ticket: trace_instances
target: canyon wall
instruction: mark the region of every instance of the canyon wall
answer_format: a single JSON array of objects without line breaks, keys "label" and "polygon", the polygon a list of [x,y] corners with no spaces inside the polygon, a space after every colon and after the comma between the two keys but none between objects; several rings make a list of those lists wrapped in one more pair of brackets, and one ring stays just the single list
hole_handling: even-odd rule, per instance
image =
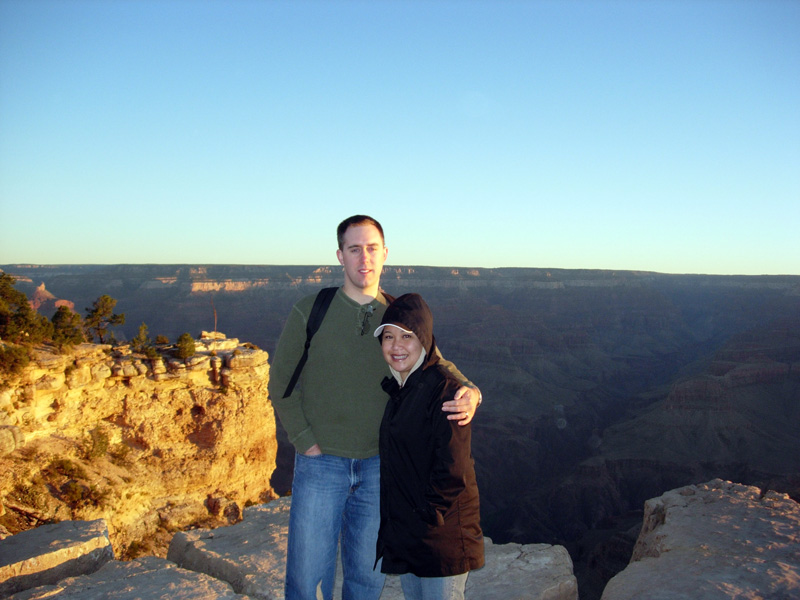
[{"label": "canyon wall", "polygon": [[164,555],[173,532],[195,524],[223,524],[237,521],[244,506],[275,497],[269,482],[274,469],[277,447],[274,414],[267,394],[268,353],[217,333],[196,340],[196,354],[182,361],[166,352],[155,359],[133,354],[124,347],[84,344],[62,355],[42,346],[36,349],[36,357],[12,385],[0,391],[0,467],[0,525],[12,533],[55,520],[104,518],[108,524],[116,556],[127,557],[148,553]]},{"label": "canyon wall", "polygon": [[[627,564],[641,523],[643,502],[672,489],[720,478],[800,497],[800,276],[676,275],[626,271],[456,268],[387,266],[381,280],[388,293],[421,292],[434,312],[437,341],[443,353],[481,388],[485,400],[473,424],[473,450],[481,489],[483,528],[497,542],[564,544],[571,553],[584,600],[597,599],[606,581]],[[57,302],[71,302],[80,313],[103,293],[118,299],[117,311],[127,313],[126,325],[114,331],[120,339],[130,339],[144,321],[153,335],[163,334],[174,340],[182,333],[214,328],[215,316],[222,331],[272,352],[292,303],[324,286],[341,284],[339,266],[185,265],[13,265],[2,268],[19,279],[18,287],[30,295],[39,292],[43,314],[51,315]],[[270,483],[281,496],[289,490],[293,454],[280,427],[277,466]]]}]

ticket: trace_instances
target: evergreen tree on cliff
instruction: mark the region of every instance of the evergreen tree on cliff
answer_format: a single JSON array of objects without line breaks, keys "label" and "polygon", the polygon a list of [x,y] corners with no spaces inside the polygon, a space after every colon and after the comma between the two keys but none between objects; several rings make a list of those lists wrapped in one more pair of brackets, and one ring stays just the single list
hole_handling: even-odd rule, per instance
[{"label": "evergreen tree on cliff", "polygon": [[88,335],[89,339],[97,338],[101,344],[106,342],[108,334],[108,327],[116,325],[123,325],[125,322],[125,313],[114,314],[113,311],[117,303],[117,300],[107,295],[102,295],[93,304],[92,308],[86,308],[87,315],[84,321],[84,325]]},{"label": "evergreen tree on cliff", "polygon": [[53,341],[60,349],[82,343],[84,340],[82,317],[65,306],[59,306],[51,320],[53,325]]},{"label": "evergreen tree on cliff", "polygon": [[149,327],[143,322],[139,327],[137,336],[130,340],[130,345],[134,352],[146,353],[152,346],[152,342],[149,336]]},{"label": "evergreen tree on cliff", "polygon": [[35,311],[31,306],[26,295],[22,292],[14,288],[15,278],[5,273],[0,273],[0,339],[13,343],[24,344],[35,344],[51,336],[52,326],[49,320]]},{"label": "evergreen tree on cliff", "polygon": [[177,341],[177,356],[182,359],[189,358],[195,354],[195,345],[194,340],[188,332],[182,334]]}]

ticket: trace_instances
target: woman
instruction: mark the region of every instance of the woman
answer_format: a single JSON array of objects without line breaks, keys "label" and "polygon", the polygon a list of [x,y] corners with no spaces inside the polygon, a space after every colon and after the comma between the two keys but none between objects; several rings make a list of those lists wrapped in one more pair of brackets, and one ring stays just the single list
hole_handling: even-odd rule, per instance
[{"label": "woman", "polygon": [[382,559],[381,572],[400,575],[405,598],[419,600],[462,599],[468,571],[484,565],[483,540],[479,522],[479,498],[470,446],[471,426],[460,427],[446,418],[440,407],[443,400],[452,398],[460,384],[438,365],[433,329],[433,317],[425,301],[417,294],[406,294],[391,303],[374,335],[380,339],[384,357],[393,376],[384,379],[382,386],[390,396],[380,428],[380,470],[381,520],[376,555]]}]

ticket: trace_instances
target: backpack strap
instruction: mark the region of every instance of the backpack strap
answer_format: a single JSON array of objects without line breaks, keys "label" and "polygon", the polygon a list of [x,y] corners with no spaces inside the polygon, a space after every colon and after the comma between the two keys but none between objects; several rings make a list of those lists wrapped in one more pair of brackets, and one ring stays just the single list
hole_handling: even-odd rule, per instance
[{"label": "backpack strap", "polygon": [[285,392],[283,398],[288,397],[292,393],[307,360],[311,340],[321,324],[333,298],[338,288],[336,287],[331,287],[327,288],[323,288],[317,295],[308,318],[306,330],[307,337],[302,356],[297,365]]}]

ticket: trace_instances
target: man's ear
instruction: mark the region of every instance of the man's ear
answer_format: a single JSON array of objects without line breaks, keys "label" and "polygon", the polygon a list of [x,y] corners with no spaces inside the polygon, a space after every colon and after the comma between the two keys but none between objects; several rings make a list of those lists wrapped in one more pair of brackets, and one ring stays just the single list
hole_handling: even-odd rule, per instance
[{"label": "man's ear", "polygon": [[342,264],[343,266],[343,255],[341,250],[337,250],[336,253],[337,258],[341,266]]}]

